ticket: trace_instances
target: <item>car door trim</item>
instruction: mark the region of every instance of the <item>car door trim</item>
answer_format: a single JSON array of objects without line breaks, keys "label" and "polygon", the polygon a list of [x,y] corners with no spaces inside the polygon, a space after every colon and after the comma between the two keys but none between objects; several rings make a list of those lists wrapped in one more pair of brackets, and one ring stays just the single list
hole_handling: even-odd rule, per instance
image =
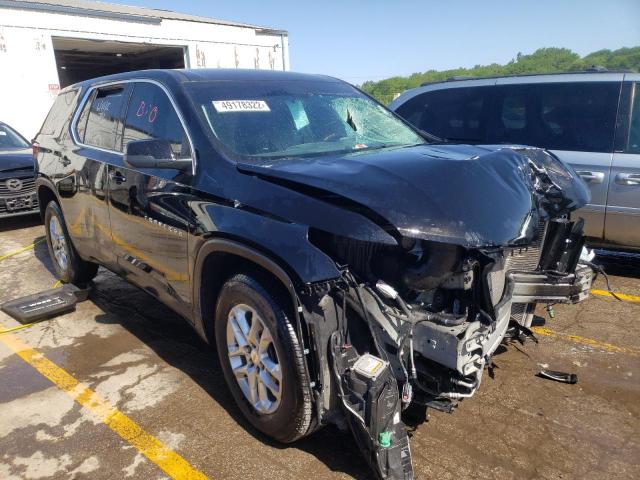
[{"label": "car door trim", "polygon": [[[117,155],[123,157],[123,152],[104,148],[86,144],[78,139],[76,128],[79,117],[93,91],[98,89],[115,85],[125,85],[131,83],[148,83],[156,85],[165,93],[178,117],[182,127],[188,139],[190,150],[190,159],[192,163],[192,175],[195,176],[197,163],[193,142],[182,113],[169,90],[161,83],[155,80],[142,78],[138,79],[134,78],[124,80],[108,82],[92,85],[86,91],[73,116],[70,128],[73,142],[78,146]],[[126,122],[126,118],[123,118],[123,127]],[[127,101],[127,112],[129,107],[128,103],[129,99]]]}]

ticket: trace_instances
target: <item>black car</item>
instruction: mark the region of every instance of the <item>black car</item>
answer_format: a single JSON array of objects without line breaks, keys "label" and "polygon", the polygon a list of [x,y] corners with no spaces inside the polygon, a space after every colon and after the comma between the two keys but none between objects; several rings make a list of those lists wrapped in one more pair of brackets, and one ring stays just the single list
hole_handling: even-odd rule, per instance
[{"label": "black car", "polygon": [[35,190],[34,161],[31,144],[17,132],[6,124],[0,121],[0,218],[29,214],[37,214],[39,210]]},{"label": "black car", "polygon": [[62,90],[37,139],[37,191],[51,255],[60,280],[77,283],[92,280],[100,264],[117,273],[180,313],[205,340],[216,345],[227,382],[242,412],[257,429],[283,442],[291,442],[330,422],[350,427],[360,448],[380,478],[413,478],[410,450],[400,411],[411,404],[451,411],[459,400],[474,395],[492,355],[505,336],[527,333],[535,303],[578,302],[587,297],[593,271],[579,262],[583,244],[581,219],[571,219],[571,212],[588,202],[588,190],[572,169],[544,150],[503,146],[429,145],[423,136],[384,107],[346,83],[329,77],[269,71],[179,70],[132,72],[88,81]]}]

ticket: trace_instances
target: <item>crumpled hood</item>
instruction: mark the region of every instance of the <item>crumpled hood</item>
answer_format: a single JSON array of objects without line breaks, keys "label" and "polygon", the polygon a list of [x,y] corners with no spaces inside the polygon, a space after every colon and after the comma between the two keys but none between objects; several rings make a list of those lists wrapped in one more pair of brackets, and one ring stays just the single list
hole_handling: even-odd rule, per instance
[{"label": "crumpled hood", "polygon": [[34,163],[32,151],[29,149],[20,149],[18,150],[0,150],[0,173],[8,171],[29,170],[34,168]]},{"label": "crumpled hood", "polygon": [[540,218],[556,217],[582,206],[589,201],[589,193],[585,184],[571,168],[544,150],[522,147],[453,145],[432,145],[356,153],[340,156],[268,160],[254,164],[239,163],[238,170],[362,213],[387,230],[394,229],[403,236],[457,244],[468,247],[504,246],[530,243],[536,234]]}]

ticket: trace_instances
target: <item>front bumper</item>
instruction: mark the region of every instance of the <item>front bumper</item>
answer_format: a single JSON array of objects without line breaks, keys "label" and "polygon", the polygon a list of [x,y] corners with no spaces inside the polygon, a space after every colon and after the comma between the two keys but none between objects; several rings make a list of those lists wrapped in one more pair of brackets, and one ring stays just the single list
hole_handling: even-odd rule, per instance
[{"label": "front bumper", "polygon": [[507,275],[508,282],[512,284],[511,299],[512,303],[569,303],[574,304],[587,299],[594,277],[594,272],[589,266],[578,265],[574,274],[566,274],[562,275],[544,272],[511,272]]},{"label": "front bumper", "polygon": [[37,196],[35,191],[27,192],[21,192],[13,197],[0,196],[0,218],[4,218],[39,213],[39,208]]}]

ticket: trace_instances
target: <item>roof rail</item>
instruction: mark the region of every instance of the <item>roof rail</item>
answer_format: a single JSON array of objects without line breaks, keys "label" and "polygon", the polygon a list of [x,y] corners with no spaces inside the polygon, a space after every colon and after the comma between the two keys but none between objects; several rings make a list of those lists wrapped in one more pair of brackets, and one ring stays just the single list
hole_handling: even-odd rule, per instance
[{"label": "roof rail", "polygon": [[536,73],[511,74],[505,75],[481,76],[466,76],[465,75],[448,77],[446,80],[424,82],[419,86],[426,86],[441,83],[470,80],[479,80],[505,78],[512,78],[534,76],[547,76],[571,74],[584,74],[607,73],[634,73],[634,70],[624,69],[609,70],[606,67],[593,65],[583,70],[577,70],[562,72]]},{"label": "roof rail", "polygon": [[585,69],[585,72],[610,72],[608,71],[610,70],[605,67],[597,65],[591,65]]}]

